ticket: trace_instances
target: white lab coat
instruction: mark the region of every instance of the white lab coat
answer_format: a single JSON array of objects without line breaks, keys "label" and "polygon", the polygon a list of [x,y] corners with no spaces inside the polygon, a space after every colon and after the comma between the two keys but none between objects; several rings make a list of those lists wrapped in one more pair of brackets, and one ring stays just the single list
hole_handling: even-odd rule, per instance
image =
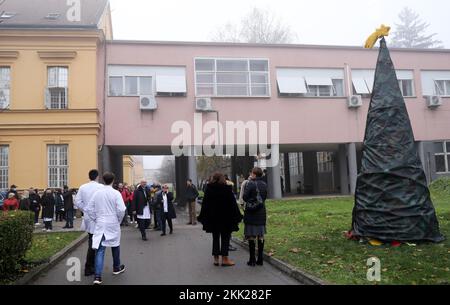
[{"label": "white lab coat", "polygon": [[[85,184],[80,187],[75,199],[74,203],[75,207],[85,213],[85,209],[95,193],[100,189],[104,187],[104,185],[99,183],[95,181],[90,182]],[[80,229],[89,233],[93,235],[95,227],[93,223],[86,217],[84,217],[81,225]]]},{"label": "white lab coat", "polygon": [[116,247],[120,245],[121,231],[120,224],[125,214],[126,207],[121,194],[110,186],[106,186],[96,192],[93,197],[89,202],[85,210],[85,216],[89,218],[89,220],[94,222],[95,226],[92,247],[94,249],[98,249],[103,236],[105,236],[105,240],[101,243],[104,247]]}]

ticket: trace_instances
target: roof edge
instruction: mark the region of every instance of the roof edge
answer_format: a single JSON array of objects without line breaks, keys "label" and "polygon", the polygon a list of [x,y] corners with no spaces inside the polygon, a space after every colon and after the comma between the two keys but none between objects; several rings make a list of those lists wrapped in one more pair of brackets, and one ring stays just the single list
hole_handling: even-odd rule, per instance
[{"label": "roof edge", "polygon": [[[153,45],[169,45],[192,46],[212,46],[210,47],[218,46],[231,47],[235,46],[250,47],[287,48],[323,49],[357,50],[364,50],[369,51],[378,50],[378,47],[373,49],[367,49],[362,46],[329,45],[303,44],[275,44],[253,43],[220,42],[192,41],[175,41],[141,40],[122,40],[118,39],[108,41],[109,44],[133,44],[146,45],[144,44]],[[421,52],[444,53],[450,53],[450,49],[420,49],[414,48],[410,49],[404,48],[388,48],[392,51],[409,52]]]}]

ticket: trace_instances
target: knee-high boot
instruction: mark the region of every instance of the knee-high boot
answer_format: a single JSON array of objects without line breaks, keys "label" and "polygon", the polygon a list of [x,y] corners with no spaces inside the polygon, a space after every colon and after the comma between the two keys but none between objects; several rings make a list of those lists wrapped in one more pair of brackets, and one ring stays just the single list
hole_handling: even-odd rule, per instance
[{"label": "knee-high boot", "polygon": [[262,266],[263,264],[263,258],[264,244],[264,240],[258,240],[258,258],[256,264]]},{"label": "knee-high boot", "polygon": [[249,246],[250,258],[248,262],[246,263],[250,266],[255,266],[256,262],[255,253],[256,244],[254,240],[249,240]]}]

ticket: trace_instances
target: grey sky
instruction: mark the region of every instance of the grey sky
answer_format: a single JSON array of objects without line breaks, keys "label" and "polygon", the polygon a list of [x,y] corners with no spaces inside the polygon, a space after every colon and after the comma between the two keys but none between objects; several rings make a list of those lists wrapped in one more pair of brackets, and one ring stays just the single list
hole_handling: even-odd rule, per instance
[{"label": "grey sky", "polygon": [[193,41],[208,41],[213,30],[229,21],[237,22],[253,7],[260,7],[269,9],[274,12],[298,34],[298,43],[307,44],[352,45],[362,45],[367,37],[382,23],[393,26],[398,20],[397,15],[404,6],[408,6],[416,11],[424,21],[430,23],[429,33],[438,33],[437,38],[443,42],[446,48],[450,48],[450,0],[350,0],[311,0],[230,0],[224,1],[208,0],[111,0],[112,13],[115,39],[148,40]]}]

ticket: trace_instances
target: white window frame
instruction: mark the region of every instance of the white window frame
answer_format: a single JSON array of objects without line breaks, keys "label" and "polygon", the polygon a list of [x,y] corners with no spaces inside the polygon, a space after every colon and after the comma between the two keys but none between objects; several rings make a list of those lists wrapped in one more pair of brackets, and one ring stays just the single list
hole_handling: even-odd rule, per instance
[{"label": "white window frame", "polygon": [[[415,91],[414,80],[412,79],[398,79],[399,86],[403,97],[415,97]],[[403,91],[403,88],[402,83],[404,82],[407,81],[411,83],[411,95],[405,95]]]},{"label": "white window frame", "polygon": [[[0,109],[5,108],[6,108],[10,105],[11,99],[11,67],[9,66],[4,66],[0,65],[0,90],[2,91],[5,98],[4,105],[0,105]],[[5,79],[2,75],[6,75]]]},{"label": "white window frame", "polygon": [[[447,85],[446,87],[445,83],[448,82],[450,83],[450,79],[434,79],[434,83],[436,95],[444,97],[450,97],[450,90],[448,93],[447,90]],[[438,82],[444,82],[444,86],[442,89],[438,84]]]},{"label": "white window frame", "polygon": [[0,145],[0,190],[7,190],[9,185],[9,145]]},{"label": "white window frame", "polygon": [[[155,91],[154,80],[154,76],[152,75],[142,76],[141,74],[140,76],[134,75],[125,75],[119,76],[113,75],[109,75],[108,80],[108,96],[111,97],[138,97],[142,95],[150,95],[154,96]],[[137,94],[127,94],[126,91],[126,78],[129,77],[133,77],[137,78]],[[122,80],[122,93],[118,95],[112,95],[111,92],[111,78],[121,78]],[[148,93],[143,94],[141,91],[141,78],[149,78],[151,79],[151,83],[152,85],[150,94]]]},{"label": "white window frame", "polygon": [[441,143],[439,144],[443,145],[443,152],[439,152],[434,154],[435,158],[437,156],[444,156],[445,171],[443,172],[438,172],[436,167],[436,173],[439,174],[449,174],[450,172],[450,163],[448,159],[448,158],[450,155],[450,151],[447,150],[447,143],[449,143],[450,141],[443,141],[441,142],[434,142],[437,143]]},{"label": "white window frame", "polygon": [[[47,109],[68,109],[69,104],[68,97],[69,71],[69,66],[47,66],[47,86],[45,92],[45,104]],[[61,78],[61,73],[62,69],[66,71],[67,78],[64,82]],[[52,71],[55,71],[55,83],[51,84],[51,75]],[[56,92],[56,96],[54,95]]]},{"label": "white window frame", "polygon": [[[195,88],[195,95],[198,97],[207,97],[230,98],[267,98],[271,97],[270,63],[269,58],[235,58],[213,57],[196,57],[194,60]],[[246,83],[217,83],[217,73],[246,73],[248,82]],[[247,61],[247,71],[218,71],[217,66],[217,61]],[[228,86],[242,86],[246,85],[247,89],[247,95],[219,95],[217,89],[219,85]],[[210,60],[214,61],[213,67],[214,71],[198,70],[197,72],[196,61],[198,60]],[[263,61],[267,62],[267,71],[251,71],[251,61]],[[197,78],[198,74],[203,74],[213,74],[213,83],[199,83]],[[252,83],[252,75],[264,75],[267,79],[267,83]],[[253,86],[267,89],[267,95],[253,95],[252,90]],[[198,94],[198,87],[203,87],[212,87],[213,91],[213,94]]]},{"label": "white window frame", "polygon": [[[68,185],[69,167],[69,145],[65,144],[60,145],[50,144],[47,147],[47,155],[48,177],[48,187],[53,188],[61,188],[65,185]],[[52,182],[52,170],[56,170],[56,180]],[[62,154],[65,149],[66,163],[65,165],[62,161],[64,159]],[[52,159],[55,155],[56,159]],[[65,173],[65,180],[64,177],[64,171]],[[52,149],[56,149],[53,152]]]}]

